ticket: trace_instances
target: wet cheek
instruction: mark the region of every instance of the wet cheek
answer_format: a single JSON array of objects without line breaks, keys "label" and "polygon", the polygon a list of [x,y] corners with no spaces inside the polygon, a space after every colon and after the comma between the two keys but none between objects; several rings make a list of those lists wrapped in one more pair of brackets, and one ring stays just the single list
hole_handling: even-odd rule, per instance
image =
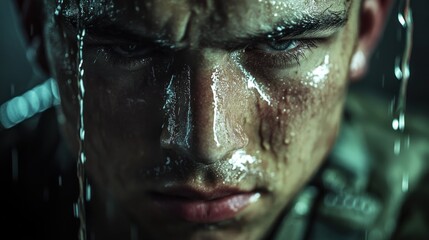
[{"label": "wet cheek", "polygon": [[330,80],[327,82],[326,89],[321,95],[320,111],[321,111],[320,123],[321,127],[319,127],[317,133],[320,137],[321,141],[317,142],[314,152],[321,148],[323,152],[327,149],[331,149],[336,139],[339,127],[341,123],[342,117],[343,107],[346,96],[347,88],[347,77],[346,72],[337,70],[340,69],[348,69],[347,66],[342,66],[341,67],[339,63],[340,68],[334,68],[332,72],[329,76]]},{"label": "wet cheek", "polygon": [[302,116],[302,113],[306,111],[308,98],[311,94],[308,89],[297,86],[289,86],[281,90],[277,91],[273,98],[274,99],[272,107],[259,100],[257,107],[257,113],[259,121],[258,133],[260,138],[260,144],[263,149],[267,151],[271,151],[275,154],[281,154],[284,148],[288,146],[291,140],[288,136],[292,134],[296,119]]},{"label": "wet cheek", "polygon": [[[315,69],[304,74],[296,75],[278,86],[275,87],[275,91],[271,90],[272,99],[275,99],[273,106],[269,106],[262,104],[258,105],[260,121],[259,134],[261,138],[261,144],[266,150],[270,150],[273,154],[286,160],[293,159],[293,161],[304,160],[312,158],[312,155],[324,155],[316,152],[326,152],[332,144],[340,116],[345,90],[345,74],[340,72],[336,71],[337,67],[333,66],[328,69],[320,67]],[[308,153],[308,156],[304,156],[303,152]]]},{"label": "wet cheek", "polygon": [[317,163],[324,158],[331,148],[336,137],[341,118],[346,86],[345,78],[346,78],[345,74],[332,70],[322,88],[318,89],[314,89],[310,97],[309,107],[302,113],[298,121],[300,124],[296,127],[300,129],[296,132],[302,132],[302,137],[296,139],[299,145],[307,145],[306,153],[307,151],[307,158]]},{"label": "wet cheek", "polygon": [[[148,148],[157,149],[152,146],[159,142],[158,136],[161,122],[156,114],[159,110],[161,94],[154,88],[146,88],[149,79],[141,76],[152,76],[151,71],[139,72],[132,75],[128,74],[121,74],[113,68],[107,68],[94,63],[87,58],[84,64],[85,73],[84,80],[85,87],[84,116],[86,131],[85,147],[88,160],[87,168],[101,182],[109,182],[109,173],[125,171],[127,166],[139,161],[149,155],[154,156],[157,151],[148,151]],[[69,59],[64,56],[72,51],[63,46],[61,51],[55,52],[53,56],[54,67],[61,92],[62,106],[66,119],[66,125],[68,140],[73,141],[72,145],[77,146],[77,130],[79,108],[77,97],[77,78],[75,70],[68,70],[76,67],[72,60],[76,58],[75,54],[70,54]],[[125,164],[121,159],[130,159]],[[124,145],[123,141],[131,144]]]},{"label": "wet cheek", "polygon": [[137,74],[134,76],[122,77],[115,74],[107,74],[101,75],[96,73],[105,73],[107,70],[96,69],[87,72],[86,81],[87,96],[85,100],[85,104],[87,115],[85,119],[88,123],[88,129],[99,129],[98,133],[92,133],[96,136],[101,134],[103,139],[107,139],[107,136],[111,136],[109,141],[113,139],[130,140],[136,141],[142,136],[152,136],[153,134],[149,133],[149,129],[154,130],[160,128],[160,117],[157,113],[161,107],[160,102],[162,97],[159,92],[147,87],[141,83],[147,81],[142,77],[148,74]]}]

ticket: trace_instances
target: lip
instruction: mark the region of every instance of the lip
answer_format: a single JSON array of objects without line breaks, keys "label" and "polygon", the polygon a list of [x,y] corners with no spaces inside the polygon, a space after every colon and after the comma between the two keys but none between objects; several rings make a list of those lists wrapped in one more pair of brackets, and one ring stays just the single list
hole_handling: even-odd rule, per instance
[{"label": "lip", "polygon": [[243,210],[257,201],[261,195],[258,191],[241,191],[237,189],[225,188],[216,189],[208,191],[204,191],[188,188],[176,188],[161,192],[155,192],[151,194],[152,199],[159,210],[166,214],[172,214],[179,219],[194,223],[212,223],[224,221],[232,219],[238,215]]}]

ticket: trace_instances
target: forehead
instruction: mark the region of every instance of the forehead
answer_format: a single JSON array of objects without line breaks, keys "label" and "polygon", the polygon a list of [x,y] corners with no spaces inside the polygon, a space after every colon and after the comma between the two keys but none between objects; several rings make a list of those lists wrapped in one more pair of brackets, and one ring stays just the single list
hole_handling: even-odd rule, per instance
[{"label": "forehead", "polygon": [[127,0],[64,0],[62,8],[64,16],[77,19],[79,12],[83,13],[83,18],[89,25],[111,23],[153,37],[163,37],[167,36],[174,41],[179,41],[185,38],[220,38],[231,35],[238,36],[244,36],[254,32],[270,31],[278,23],[292,24],[309,16],[317,16],[329,12],[347,12],[351,4],[351,0],[233,0]]}]

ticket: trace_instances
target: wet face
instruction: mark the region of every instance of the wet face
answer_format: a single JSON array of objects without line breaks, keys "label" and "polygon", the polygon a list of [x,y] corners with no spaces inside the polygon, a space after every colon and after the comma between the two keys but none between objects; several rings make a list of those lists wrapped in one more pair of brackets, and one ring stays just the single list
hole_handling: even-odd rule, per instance
[{"label": "wet face", "polygon": [[346,89],[350,61],[356,41],[359,1],[335,0],[281,0],[277,1],[259,0],[221,1],[139,1],[106,0],[91,4],[84,0],[79,8],[73,1],[64,0],[58,15],[53,14],[58,7],[50,0],[46,10],[45,36],[52,75],[57,79],[60,88],[66,135],[77,156],[78,151],[79,93],[78,87],[79,52],[77,48],[77,35],[83,35],[83,81],[85,89],[83,115],[85,132],[84,149],[87,159],[85,165],[95,188],[103,189],[110,194],[137,224],[145,236],[226,239],[252,239],[264,236],[287,205],[319,167],[331,148],[339,126]]}]

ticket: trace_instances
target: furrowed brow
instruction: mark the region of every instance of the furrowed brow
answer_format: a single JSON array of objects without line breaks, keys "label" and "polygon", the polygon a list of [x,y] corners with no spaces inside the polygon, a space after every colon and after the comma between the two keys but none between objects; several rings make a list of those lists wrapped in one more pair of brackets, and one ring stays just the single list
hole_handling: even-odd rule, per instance
[{"label": "furrowed brow", "polygon": [[[287,38],[312,36],[311,33],[316,35],[319,33],[334,31],[344,26],[348,19],[348,11],[333,11],[328,10],[315,14],[304,14],[298,18],[292,19],[281,20],[273,24],[270,30],[260,31],[257,30],[239,37],[232,37],[228,39],[220,41],[216,39],[204,39],[205,45],[215,46],[227,49],[241,49],[253,43],[264,42],[271,40],[278,40],[282,38]],[[135,27],[125,25],[102,16],[93,16],[89,19],[85,19],[81,25],[85,28],[89,36],[92,35],[102,39],[109,39],[113,42],[151,42],[160,46],[165,46],[174,45],[174,43],[169,42],[167,37],[163,37],[161,33],[155,33],[145,32],[141,29],[137,32]],[[64,22],[75,29],[78,27],[77,16],[63,16]]]},{"label": "furrowed brow", "polygon": [[344,26],[347,21],[347,16],[346,12],[326,12],[319,15],[314,16],[306,15],[297,21],[293,23],[277,23],[275,27],[271,33],[266,33],[266,36],[271,37],[292,37],[300,35],[304,35],[308,33],[319,31],[333,30]]},{"label": "furrowed brow", "polygon": [[273,40],[278,40],[283,38],[306,37],[306,36],[310,37],[314,34],[316,36],[321,34],[324,32],[333,32],[338,29],[339,29],[345,25],[348,19],[348,15],[347,11],[324,11],[319,14],[313,15],[303,15],[298,19],[282,20],[274,24],[270,31],[259,31],[249,34],[246,36],[233,39],[226,44],[228,48],[241,48],[252,43]]},{"label": "furrowed brow", "polygon": [[130,25],[124,24],[118,21],[114,21],[106,17],[100,16],[93,16],[89,19],[83,20],[81,24],[78,24],[76,17],[64,17],[63,20],[70,32],[78,33],[79,26],[85,28],[86,34],[86,39],[101,44],[144,44],[156,48],[168,49],[172,50],[174,48],[181,49],[186,47],[186,45],[182,43],[173,43],[163,33],[159,33],[147,31],[139,25],[138,29],[135,25]]},{"label": "furrowed brow", "polygon": [[78,23],[78,18],[75,16],[63,16],[62,19],[68,29],[75,31],[80,30],[77,28],[85,28],[88,35],[102,39],[109,39],[117,41],[138,41],[142,39],[150,39],[150,36],[142,36],[133,29],[125,25],[118,23],[120,22],[113,21],[105,17],[101,16],[93,16],[90,18],[82,20],[82,22]]}]

